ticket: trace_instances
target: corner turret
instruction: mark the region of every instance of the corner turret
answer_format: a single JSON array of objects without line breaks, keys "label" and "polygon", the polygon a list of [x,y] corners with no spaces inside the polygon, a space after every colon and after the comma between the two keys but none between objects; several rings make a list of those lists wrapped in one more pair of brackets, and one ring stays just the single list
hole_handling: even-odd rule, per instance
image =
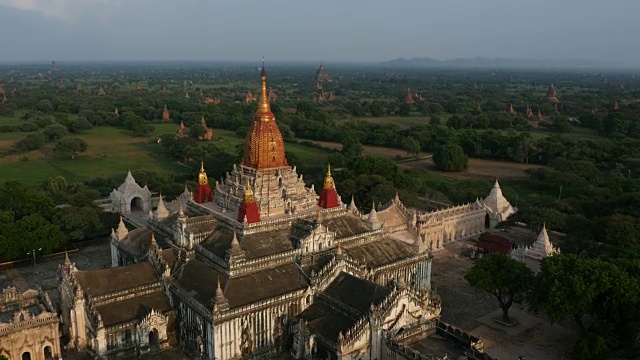
[{"label": "corner turret", "polygon": [[320,194],[319,199],[318,206],[325,208],[332,208],[339,207],[340,203],[337,192],[335,188],[335,184],[332,177],[330,163],[327,166],[327,172],[325,176],[323,188]]},{"label": "corner turret", "polygon": [[252,190],[248,177],[245,186],[244,197],[238,211],[238,216],[237,220],[240,222],[254,223],[260,221],[260,212],[256,203],[253,190]]},{"label": "corner turret", "polygon": [[198,177],[198,184],[194,190],[193,197],[194,201],[199,204],[202,204],[213,200],[212,190],[208,182],[208,178],[206,173],[204,169],[203,162],[201,162],[201,168]]}]

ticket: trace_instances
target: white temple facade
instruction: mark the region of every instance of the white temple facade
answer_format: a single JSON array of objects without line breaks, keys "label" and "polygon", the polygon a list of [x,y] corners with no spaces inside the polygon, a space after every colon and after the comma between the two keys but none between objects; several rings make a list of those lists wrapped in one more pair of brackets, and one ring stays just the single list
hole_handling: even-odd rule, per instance
[{"label": "white temple facade", "polygon": [[517,208],[514,208],[503,195],[499,185],[498,181],[497,179],[489,195],[485,198],[483,202],[490,220],[489,227],[493,228],[513,214],[517,212]]},{"label": "white temple facade", "polygon": [[133,211],[138,210],[148,212],[151,206],[151,193],[147,186],[141,187],[135,180],[130,170],[124,181],[119,188],[112,191],[110,195],[111,205],[112,211],[122,214],[129,214]]}]

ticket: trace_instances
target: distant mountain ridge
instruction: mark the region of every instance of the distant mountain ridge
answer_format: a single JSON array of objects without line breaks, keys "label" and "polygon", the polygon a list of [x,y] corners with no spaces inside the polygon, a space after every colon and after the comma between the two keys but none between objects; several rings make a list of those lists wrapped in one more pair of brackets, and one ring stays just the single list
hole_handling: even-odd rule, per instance
[{"label": "distant mountain ridge", "polygon": [[463,68],[590,68],[613,67],[620,67],[620,64],[616,64],[590,60],[578,59],[551,60],[547,59],[538,60],[530,59],[492,58],[484,58],[480,57],[472,58],[459,58],[444,60],[440,60],[426,57],[408,59],[400,58],[380,63],[381,66],[398,68],[403,67],[440,67]]}]

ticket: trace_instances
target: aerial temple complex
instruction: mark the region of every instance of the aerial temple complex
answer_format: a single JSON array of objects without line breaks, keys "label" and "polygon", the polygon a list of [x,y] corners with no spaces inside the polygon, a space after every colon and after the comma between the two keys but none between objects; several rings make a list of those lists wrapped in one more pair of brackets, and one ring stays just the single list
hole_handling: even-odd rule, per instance
[{"label": "aerial temple complex", "polygon": [[[492,359],[483,352],[483,341],[439,320],[443,304],[431,285],[432,254],[449,242],[476,236],[503,220],[516,211],[503,196],[497,181],[487,199],[452,207],[434,203],[427,212],[405,207],[398,195],[386,202],[361,209],[352,201],[345,203],[335,185],[329,164],[319,193],[285,158],[285,145],[269,101],[266,69],[262,66],[257,110],[245,139],[242,160],[220,179],[210,183],[202,163],[196,188],[167,203],[160,195],[155,211],[147,195],[148,189],[137,184],[129,172],[124,184],[112,192],[113,210],[126,215],[135,199],[140,198],[143,206],[133,206],[148,217],[145,225],[130,230],[122,220],[111,236],[112,268],[88,271],[76,268],[69,258],[60,267],[60,285],[64,301],[62,318],[73,348],[87,349],[101,356],[115,356],[178,346],[193,359],[227,360],[241,357],[315,359],[445,359],[457,353],[465,359]],[[412,349],[414,345],[433,349],[428,355]]]}]

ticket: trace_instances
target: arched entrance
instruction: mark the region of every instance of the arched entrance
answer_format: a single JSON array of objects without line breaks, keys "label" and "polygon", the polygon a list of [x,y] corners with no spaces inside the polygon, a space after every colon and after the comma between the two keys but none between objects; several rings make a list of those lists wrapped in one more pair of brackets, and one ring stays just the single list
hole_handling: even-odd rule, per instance
[{"label": "arched entrance", "polygon": [[155,328],[154,328],[149,332],[148,336],[149,340],[149,347],[152,349],[157,349],[159,346],[159,337],[158,330]]},{"label": "arched entrance", "polygon": [[22,360],[31,360],[32,358],[30,352],[24,352],[22,355]]},{"label": "arched entrance", "polygon": [[53,355],[51,346],[45,346],[43,351],[45,360],[46,359],[53,359]]},{"label": "arched entrance", "polygon": [[489,214],[486,214],[485,217],[485,228],[490,228],[490,225],[491,223]]},{"label": "arched entrance", "polygon": [[144,211],[144,205],[143,201],[141,197],[134,197],[131,201],[130,207],[131,211],[131,212],[140,211]]}]

